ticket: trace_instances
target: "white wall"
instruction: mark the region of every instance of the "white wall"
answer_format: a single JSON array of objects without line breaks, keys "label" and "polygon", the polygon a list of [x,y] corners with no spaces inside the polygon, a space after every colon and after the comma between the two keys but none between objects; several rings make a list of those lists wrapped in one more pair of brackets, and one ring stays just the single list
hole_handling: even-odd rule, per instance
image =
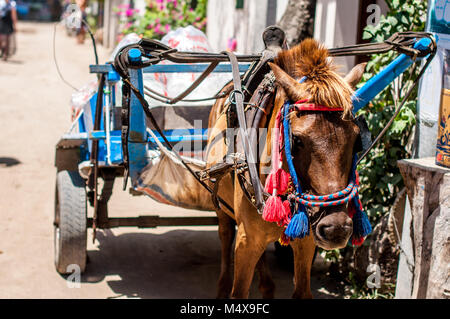
[{"label": "white wall", "polygon": [[[359,10],[359,0],[317,0],[316,9],[314,31],[314,38],[325,44],[326,47],[331,48],[355,44],[357,39],[357,30]],[[335,58],[335,63],[342,66],[339,71],[342,73],[347,73],[353,66],[355,62],[355,58],[351,56],[347,57]]]},{"label": "white wall", "polygon": [[229,38],[235,37],[238,43],[237,52],[243,54],[249,54],[259,52],[263,49],[262,34],[266,26],[267,0],[244,0],[244,9],[235,9],[235,1],[213,0],[209,0],[207,10],[208,23],[207,24],[207,37],[214,52],[219,52],[227,49],[227,42]]},{"label": "white wall", "polygon": [[289,0],[277,0],[276,17],[276,21],[279,22],[283,15],[287,6]]}]

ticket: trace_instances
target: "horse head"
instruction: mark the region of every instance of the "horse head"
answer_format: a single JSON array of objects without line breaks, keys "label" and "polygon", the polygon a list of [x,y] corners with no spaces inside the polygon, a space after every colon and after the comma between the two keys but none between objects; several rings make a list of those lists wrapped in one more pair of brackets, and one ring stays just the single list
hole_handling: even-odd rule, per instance
[{"label": "horse head", "polygon": [[[318,195],[332,194],[342,190],[348,185],[352,167],[355,145],[360,132],[358,126],[353,122],[352,105],[352,98],[354,86],[360,81],[364,70],[365,64],[356,65],[345,78],[338,75],[327,50],[315,40],[308,39],[292,49],[280,52],[274,62],[270,64],[278,85],[277,95],[275,99],[274,113],[280,110],[285,101],[292,101],[307,100],[308,103],[325,106],[329,108],[342,108],[339,112],[295,110],[289,114],[291,126],[292,142],[291,152],[295,169],[302,188],[303,193]],[[347,205],[340,206],[308,208],[310,227],[317,245],[326,249],[344,248],[352,234],[353,224],[352,220],[349,216]],[[300,84],[299,79],[305,80]]]}]

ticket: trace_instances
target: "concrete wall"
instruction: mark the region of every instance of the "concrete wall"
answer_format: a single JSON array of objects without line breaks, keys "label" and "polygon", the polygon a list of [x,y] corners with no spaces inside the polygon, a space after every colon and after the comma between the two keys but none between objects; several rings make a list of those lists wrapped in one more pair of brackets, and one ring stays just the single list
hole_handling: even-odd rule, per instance
[{"label": "concrete wall", "polygon": [[[322,42],[329,48],[346,46],[357,43],[358,21],[360,10],[360,0],[317,0],[316,9],[314,31],[314,38]],[[335,58],[336,63],[341,66],[340,72],[346,73],[355,65],[355,57],[347,57]],[[384,0],[378,0],[377,3],[380,7],[381,14],[385,14],[388,8]],[[367,8],[361,8],[361,10],[367,10]]]},{"label": "concrete wall", "polygon": [[263,44],[261,36],[263,31],[266,26],[267,1],[255,0],[248,0],[244,1],[244,9],[235,9],[235,1],[209,0],[207,11],[208,20],[207,29],[207,36],[211,46],[216,53],[227,49],[227,43],[229,38],[236,38],[237,42],[237,52],[243,54],[247,54],[261,51],[263,48]]},{"label": "concrete wall", "polygon": [[[265,27],[280,20],[288,4],[288,0],[244,0],[244,9],[235,9],[235,1],[209,0],[208,5],[208,16],[207,35],[214,52],[227,49],[228,38],[235,37],[238,43],[237,49],[238,53],[250,53],[259,52],[263,47],[261,35]],[[359,8],[359,0],[317,0],[314,37],[323,42],[329,47],[349,45],[356,43]],[[342,71],[347,72],[354,64],[354,57],[339,58],[337,63],[342,64]],[[383,3],[381,12],[385,11],[384,0],[379,0]]]},{"label": "concrete wall", "polygon": [[259,53],[263,48],[262,33],[268,25],[272,25],[279,21],[285,10],[288,0],[244,0],[244,9],[235,9],[235,1],[213,0],[209,0],[207,12],[208,19],[207,30],[207,35],[212,48],[216,53],[227,49],[227,43],[228,39],[233,37],[237,39],[237,52],[243,54]]},{"label": "concrete wall", "polygon": [[[333,0],[318,0],[316,6],[316,10],[314,30],[314,38],[322,42],[329,48],[338,47],[355,44],[357,39],[357,29],[359,10],[359,0],[347,0],[343,1]],[[335,58],[336,63],[342,66],[340,70],[343,73],[348,72],[353,66],[355,62],[355,58],[351,56],[347,57]]]}]

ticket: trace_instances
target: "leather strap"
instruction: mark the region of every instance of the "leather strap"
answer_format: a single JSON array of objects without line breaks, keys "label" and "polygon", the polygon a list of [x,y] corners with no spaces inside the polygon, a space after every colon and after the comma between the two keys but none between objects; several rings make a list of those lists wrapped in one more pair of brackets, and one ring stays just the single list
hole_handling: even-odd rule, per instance
[{"label": "leather strap", "polygon": [[264,205],[263,194],[263,189],[258,174],[255,155],[252,151],[247,129],[244,106],[244,94],[241,89],[241,79],[240,77],[238,61],[235,55],[231,52],[225,51],[224,53],[228,56],[232,69],[234,92],[234,98],[239,125],[239,132],[244,150],[245,157],[248,167],[249,174],[255,197],[255,201],[254,205],[261,214]]}]

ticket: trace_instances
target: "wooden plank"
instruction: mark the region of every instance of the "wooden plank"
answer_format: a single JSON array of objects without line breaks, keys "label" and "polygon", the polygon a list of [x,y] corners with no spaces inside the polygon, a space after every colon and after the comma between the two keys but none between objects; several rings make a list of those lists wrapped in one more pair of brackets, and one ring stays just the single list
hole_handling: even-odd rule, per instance
[{"label": "wooden plank", "polygon": [[405,182],[411,209],[411,239],[413,250],[413,255],[407,258],[414,261],[411,298],[450,298],[449,268],[450,260],[450,242],[447,237],[450,232],[450,170],[436,165],[432,156],[430,158],[398,161],[398,166]]},{"label": "wooden plank", "polygon": [[[213,217],[209,216],[205,217],[161,217],[157,215],[148,215],[150,216],[128,217],[122,217],[108,218],[107,223],[99,224],[98,227],[106,229],[107,228],[127,227],[150,228],[154,228],[162,226],[211,226],[218,225],[218,221],[217,217]],[[88,218],[87,227],[92,227],[92,218]]]}]

